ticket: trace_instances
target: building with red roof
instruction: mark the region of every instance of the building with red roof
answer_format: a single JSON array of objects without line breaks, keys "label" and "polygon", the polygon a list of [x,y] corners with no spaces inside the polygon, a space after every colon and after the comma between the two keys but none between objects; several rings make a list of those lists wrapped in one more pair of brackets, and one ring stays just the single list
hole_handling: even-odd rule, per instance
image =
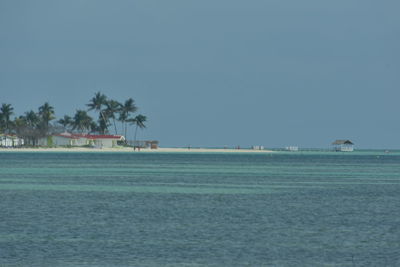
[{"label": "building with red roof", "polygon": [[89,146],[99,148],[111,148],[117,146],[118,141],[123,141],[125,140],[124,136],[118,135],[104,135],[82,134],[78,134],[65,132],[58,134],[54,134],[45,138],[39,139],[39,145],[44,146]]}]

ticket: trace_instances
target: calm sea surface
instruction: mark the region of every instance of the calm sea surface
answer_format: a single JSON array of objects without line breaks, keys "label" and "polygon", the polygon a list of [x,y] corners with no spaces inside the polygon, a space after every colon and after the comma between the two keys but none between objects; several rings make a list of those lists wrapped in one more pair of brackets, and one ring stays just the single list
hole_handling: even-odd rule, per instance
[{"label": "calm sea surface", "polygon": [[0,153],[0,266],[255,266],[400,266],[400,153],[370,152],[343,153],[325,152],[253,154],[105,153]]}]

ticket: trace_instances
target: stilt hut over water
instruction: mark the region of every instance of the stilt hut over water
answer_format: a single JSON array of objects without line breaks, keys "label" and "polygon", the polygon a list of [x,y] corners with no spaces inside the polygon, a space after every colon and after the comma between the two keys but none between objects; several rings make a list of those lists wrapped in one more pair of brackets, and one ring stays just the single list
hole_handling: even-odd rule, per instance
[{"label": "stilt hut over water", "polygon": [[354,143],[352,141],[348,140],[337,140],[332,143],[332,144],[335,151],[347,152],[351,152],[354,151]]}]

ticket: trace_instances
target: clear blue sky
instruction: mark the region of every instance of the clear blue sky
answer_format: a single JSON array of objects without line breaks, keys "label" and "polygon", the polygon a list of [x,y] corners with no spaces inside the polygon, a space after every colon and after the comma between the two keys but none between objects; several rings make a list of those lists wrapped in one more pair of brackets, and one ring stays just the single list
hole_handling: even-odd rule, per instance
[{"label": "clear blue sky", "polygon": [[303,147],[328,147],[334,139],[352,139],[360,148],[400,148],[400,0],[338,0],[332,1],[310,0],[253,0],[247,1],[225,0],[157,0],[127,0],[109,1],[97,0],[41,1],[0,0],[0,103],[12,103],[17,114],[36,108],[47,100],[56,108],[56,116],[73,115],[76,109],[82,108],[98,90],[119,101],[131,97],[135,99],[142,113],[148,116],[148,129],[140,133],[140,138],[161,140],[161,146],[235,146],[263,145],[269,147],[296,145]]}]

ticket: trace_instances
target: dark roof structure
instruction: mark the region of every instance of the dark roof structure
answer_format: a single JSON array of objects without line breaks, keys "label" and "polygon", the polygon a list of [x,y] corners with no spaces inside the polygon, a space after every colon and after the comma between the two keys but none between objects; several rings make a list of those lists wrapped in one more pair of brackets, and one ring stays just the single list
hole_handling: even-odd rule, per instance
[{"label": "dark roof structure", "polygon": [[349,140],[337,140],[333,142],[332,145],[345,145],[343,144],[348,145],[353,145],[353,143]]}]

